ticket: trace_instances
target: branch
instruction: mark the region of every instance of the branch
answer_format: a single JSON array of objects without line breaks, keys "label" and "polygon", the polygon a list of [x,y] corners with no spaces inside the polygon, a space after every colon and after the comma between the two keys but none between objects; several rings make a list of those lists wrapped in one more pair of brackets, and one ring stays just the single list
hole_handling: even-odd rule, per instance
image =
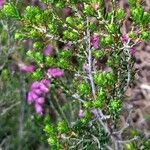
[{"label": "branch", "polygon": [[128,140],[122,141],[118,140],[118,143],[127,144],[125,143],[130,143],[138,139],[140,137],[137,136],[133,138]]},{"label": "branch", "polygon": [[92,91],[94,99],[96,98],[96,90],[93,78],[92,73],[92,58],[91,43],[90,33],[89,26],[89,19],[87,16],[87,32],[86,30],[87,34],[87,45],[88,59],[88,63],[89,67],[88,72],[89,77],[92,89]]},{"label": "branch", "polygon": [[[88,54],[88,63],[89,67],[88,70],[88,74],[92,90],[92,93],[95,100],[96,98],[96,89],[93,78],[92,71],[93,71],[92,64],[93,63],[92,58],[91,42],[90,32],[89,25],[89,19],[87,16],[87,28],[86,33],[87,39],[86,37],[87,41],[87,46],[86,50]],[[111,133],[107,124],[108,123],[103,122],[102,117],[103,119],[105,115],[103,113],[101,109],[99,109],[98,114],[98,120],[103,127],[106,133],[108,133],[108,136],[109,134],[111,138],[115,145],[116,145],[117,142],[113,135],[111,135]],[[116,147],[116,150],[118,150],[118,147]]]},{"label": "branch", "polygon": [[16,103],[5,109],[4,109],[0,115],[1,116],[5,115],[7,113],[13,108],[20,104],[21,102],[20,101]]}]

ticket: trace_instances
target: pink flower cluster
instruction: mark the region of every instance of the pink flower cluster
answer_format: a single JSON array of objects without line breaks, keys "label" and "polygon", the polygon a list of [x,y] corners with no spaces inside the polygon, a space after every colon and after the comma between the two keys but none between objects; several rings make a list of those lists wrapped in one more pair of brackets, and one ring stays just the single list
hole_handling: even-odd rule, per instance
[{"label": "pink flower cluster", "polygon": [[24,72],[25,73],[31,73],[35,70],[35,66],[33,65],[28,65],[23,63],[19,63],[21,64],[18,64],[20,71]]},{"label": "pink flower cluster", "polygon": [[41,115],[43,115],[44,111],[45,96],[49,91],[50,81],[45,79],[43,80],[34,82],[31,86],[30,90],[28,94],[27,100],[28,104],[34,104],[36,112]]},{"label": "pink flower cluster", "polygon": [[[50,81],[51,80],[49,80],[44,79],[40,81],[36,81],[32,83],[30,90],[28,93],[27,100],[28,104],[34,104],[35,108],[35,110],[38,114],[43,115],[44,113],[44,106],[46,93],[47,95],[49,91]],[[53,77],[60,77],[64,76],[64,71],[58,68],[52,68],[48,69],[48,76]]]},{"label": "pink flower cluster", "polygon": [[47,74],[49,77],[63,77],[64,75],[64,70],[57,68],[49,68]]}]

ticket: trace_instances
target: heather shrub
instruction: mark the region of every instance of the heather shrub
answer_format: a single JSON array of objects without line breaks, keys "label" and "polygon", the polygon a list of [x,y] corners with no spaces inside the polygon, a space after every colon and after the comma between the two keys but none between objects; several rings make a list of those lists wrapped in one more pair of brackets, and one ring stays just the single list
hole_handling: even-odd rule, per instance
[{"label": "heather shrub", "polygon": [[[150,17],[150,13],[145,11],[140,1],[133,0],[129,0],[130,14],[126,14],[125,10],[119,7],[117,1],[111,0],[111,9],[108,11],[104,0],[82,0],[78,1],[74,0],[67,1],[51,0],[41,0],[42,6],[27,6],[23,11],[19,10],[10,2],[5,3],[0,13],[0,17],[4,20],[9,19],[16,21],[19,27],[15,32],[14,39],[17,41],[32,40],[32,46],[29,50],[25,50],[26,55],[24,59],[26,63],[19,63],[18,67],[22,73],[26,75],[29,81],[29,86],[26,101],[30,106],[27,106],[34,108],[39,118],[44,119],[40,122],[45,125],[44,130],[47,137],[47,141],[52,149],[113,149],[117,150],[126,149],[136,149],[136,145],[132,144],[140,139],[140,134],[124,134],[127,128],[130,128],[129,119],[132,107],[128,106],[126,111],[128,112],[127,122],[124,127],[120,127],[120,115],[125,109],[124,103],[126,90],[131,86],[134,80],[135,71],[134,68],[136,48],[140,43],[149,40],[150,36],[149,29]],[[123,30],[123,24],[128,18],[132,22],[129,33]]]}]

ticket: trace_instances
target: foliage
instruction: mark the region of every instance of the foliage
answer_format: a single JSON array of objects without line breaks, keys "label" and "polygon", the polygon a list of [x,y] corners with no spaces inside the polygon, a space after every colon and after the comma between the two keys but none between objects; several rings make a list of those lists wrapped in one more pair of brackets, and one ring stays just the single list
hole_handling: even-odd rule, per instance
[{"label": "foliage", "polygon": [[[73,0],[68,1],[50,0],[42,0],[44,7],[28,6],[21,12],[11,3],[6,3],[0,13],[1,19],[12,19],[19,23],[19,27],[14,36],[15,40],[23,41],[27,39],[33,41],[33,47],[27,51],[25,59],[28,64],[24,64],[20,63],[19,68],[21,72],[26,73],[29,80],[31,82],[30,91],[28,91],[27,102],[34,105],[36,111],[42,118],[46,118],[44,130],[48,138],[48,142],[53,149],[112,149],[122,149],[126,146],[131,147],[130,143],[136,141],[138,137],[134,136],[129,139],[125,140],[119,132],[117,132],[118,128],[119,117],[123,109],[124,97],[125,92],[132,82],[134,78],[134,71],[133,67],[135,60],[134,55],[136,51],[136,47],[140,42],[144,42],[150,38],[148,29],[150,21],[150,13],[145,11],[143,7],[140,3],[133,0],[129,0],[132,23],[132,27],[129,33],[123,34],[121,30],[123,22],[126,20],[126,14],[124,10],[119,8],[116,1],[112,0],[112,10],[107,12],[104,0],[83,0],[79,1]],[[50,115],[51,112],[57,116]]]}]

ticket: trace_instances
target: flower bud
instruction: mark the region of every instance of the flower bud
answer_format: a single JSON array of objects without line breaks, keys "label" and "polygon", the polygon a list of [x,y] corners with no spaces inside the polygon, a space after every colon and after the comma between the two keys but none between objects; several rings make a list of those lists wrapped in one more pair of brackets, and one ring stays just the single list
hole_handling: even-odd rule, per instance
[{"label": "flower bud", "polygon": [[78,10],[82,11],[84,8],[84,4],[82,3],[78,3],[77,6]]},{"label": "flower bud", "polygon": [[42,106],[45,102],[45,101],[44,97],[40,97],[36,99],[36,103],[37,103]]},{"label": "flower bud", "polygon": [[57,68],[49,68],[47,72],[48,76],[55,77],[63,77],[64,75],[64,70]]},{"label": "flower bud", "polygon": [[54,51],[53,45],[52,47],[50,44],[48,45],[44,48],[44,55],[47,56],[53,55]]},{"label": "flower bud", "polygon": [[131,55],[131,56],[135,56],[135,54],[137,50],[135,48],[131,48],[129,51]]},{"label": "flower bud", "polygon": [[72,8],[68,7],[67,7],[63,9],[63,13],[65,16],[66,17],[71,16],[73,13]]},{"label": "flower bud", "polygon": [[38,115],[43,115],[44,111],[43,107],[39,104],[37,103],[35,103],[35,109],[36,113],[40,114]]},{"label": "flower bud", "polygon": [[92,48],[99,49],[100,45],[100,37],[97,35],[93,35],[95,36],[92,36],[91,41],[91,45],[94,47]]},{"label": "flower bud", "polygon": [[23,63],[19,63],[18,65],[20,70],[21,71],[25,73],[31,73],[35,70],[35,66],[33,65],[28,65]]},{"label": "flower bud", "polygon": [[100,8],[100,4],[98,3],[93,3],[92,6],[95,11],[99,10]]},{"label": "flower bud", "polygon": [[128,39],[130,39],[128,34],[124,34],[122,37],[122,41],[126,43],[130,40]]},{"label": "flower bud", "polygon": [[79,111],[79,114],[78,114],[80,118],[83,118],[84,116],[84,112],[81,108]]}]

